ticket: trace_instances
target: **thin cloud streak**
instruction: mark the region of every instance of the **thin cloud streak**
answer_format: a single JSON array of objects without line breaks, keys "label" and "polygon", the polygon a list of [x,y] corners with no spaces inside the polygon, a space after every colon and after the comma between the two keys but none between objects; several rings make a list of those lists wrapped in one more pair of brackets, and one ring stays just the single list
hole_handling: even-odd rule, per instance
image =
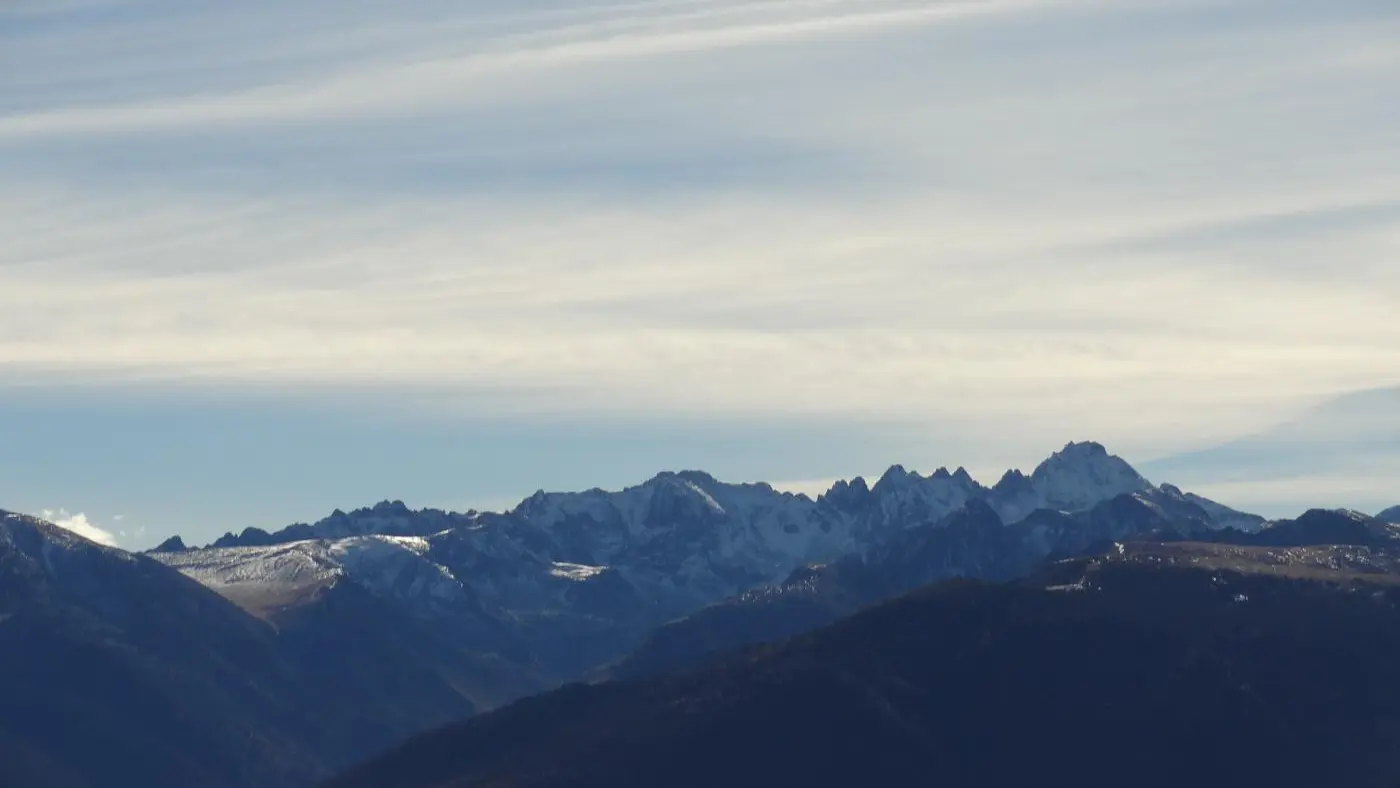
[{"label": "thin cloud streak", "polygon": [[[414,236],[357,237],[362,218],[314,207],[304,218],[289,207],[240,216],[215,204],[184,206],[188,237],[169,233],[130,270],[120,268],[136,237],[159,235],[177,215],[158,215],[146,226],[141,205],[94,232],[81,214],[55,224],[51,238],[30,232],[31,254],[50,263],[12,268],[0,304],[16,331],[0,339],[0,365],[30,381],[75,374],[93,381],[163,380],[170,383],[457,388],[499,394],[493,406],[504,412],[539,411],[779,414],[787,412],[928,419],[931,406],[991,425],[1035,413],[1060,425],[1081,424],[1095,434],[1183,435],[1243,425],[1306,397],[1398,381],[1400,340],[1388,293],[1346,283],[1247,277],[1228,287],[1206,267],[1137,265],[1124,253],[1112,268],[1065,262],[1039,270],[1016,263],[1085,238],[1011,224],[973,229],[960,250],[957,236],[926,241],[911,209],[844,216],[815,204],[790,212],[753,205],[649,214],[552,214],[537,204],[503,209],[510,236],[491,237],[492,213],[459,227],[419,226]],[[300,243],[267,223],[272,215],[311,228]],[[822,233],[801,230],[817,211],[830,211]],[[414,204],[386,224],[413,226]],[[1139,423],[1144,406],[1161,416],[1158,424]],[[201,259],[204,269],[178,271],[187,259]],[[605,270],[577,264],[587,259],[608,259]],[[74,275],[84,270],[90,287],[73,288]],[[1105,229],[1118,235],[1132,225],[1113,221]],[[1294,304],[1295,314],[1280,320],[1278,305]],[[984,238],[1013,238],[1017,243],[988,245]],[[1146,229],[1155,239],[1160,215]]]},{"label": "thin cloud streak", "polygon": [[[852,12],[767,23],[725,25],[710,29],[664,30],[664,23],[694,22],[694,15],[661,20],[663,29],[653,32],[608,35],[596,25],[563,32],[605,33],[602,37],[577,39],[447,58],[350,74],[307,85],[273,86],[224,95],[109,107],[82,107],[0,116],[0,140],[90,133],[111,134],[217,124],[346,119],[422,108],[438,99],[459,107],[471,101],[472,94],[461,92],[508,73],[563,68],[596,63],[794,42],[956,20],[970,16],[1051,6],[1050,0],[939,0],[906,7]],[[803,8],[813,3],[784,3],[781,7]],[[1056,0],[1054,4],[1065,5],[1071,0]]]}]

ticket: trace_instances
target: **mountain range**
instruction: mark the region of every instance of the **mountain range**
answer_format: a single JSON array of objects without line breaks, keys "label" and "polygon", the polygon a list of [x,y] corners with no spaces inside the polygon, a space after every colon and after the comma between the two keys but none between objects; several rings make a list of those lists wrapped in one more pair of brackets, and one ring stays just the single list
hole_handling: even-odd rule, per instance
[{"label": "mountain range", "polygon": [[[970,538],[985,538],[982,555],[964,551],[920,576],[925,581],[944,576],[1011,577],[1049,555],[1082,549],[1095,539],[1160,530],[1258,529],[1263,520],[1165,485],[1155,486],[1098,443],[1071,443],[1026,474],[1010,470],[992,488],[981,485],[962,468],[923,475],[893,465],[872,485],[861,478],[839,482],[816,499],[758,484],[726,484],[700,471],[664,472],[637,486],[615,492],[535,493],[507,513],[415,511],[395,501],[270,533],[254,529],[226,535],[204,549],[159,549],[149,554],[254,612],[287,607],[317,590],[351,581],[410,617],[523,668],[517,686],[527,692],[584,676],[631,653],[655,628],[731,598],[785,583],[795,570],[853,560],[880,562],[909,553],[913,542],[969,531]],[[945,520],[960,512],[968,527],[944,529]]]},{"label": "mountain range", "polygon": [[[1010,470],[989,488],[961,469],[922,475],[894,465],[872,485],[860,478],[839,482],[818,498],[778,491],[766,484],[726,484],[698,471],[666,472],[621,492],[535,493],[510,511],[453,513],[388,502],[271,532],[251,528],[194,549],[175,536],[141,556],[95,545],[45,523],[14,514],[0,518],[0,645],[9,642],[0,689],[17,700],[0,712],[0,782],[60,788],[108,785],[113,774],[142,786],[297,786],[336,771],[409,735],[575,681],[649,677],[702,668],[742,648],[798,635],[933,582],[954,578],[1014,582],[1058,560],[1141,539],[1255,549],[1343,543],[1387,554],[1397,531],[1378,519],[1347,512],[1311,512],[1295,521],[1268,522],[1166,484],[1155,485],[1097,443],[1071,443],[1027,474]],[[83,753],[115,753],[106,761],[89,761]]]}]

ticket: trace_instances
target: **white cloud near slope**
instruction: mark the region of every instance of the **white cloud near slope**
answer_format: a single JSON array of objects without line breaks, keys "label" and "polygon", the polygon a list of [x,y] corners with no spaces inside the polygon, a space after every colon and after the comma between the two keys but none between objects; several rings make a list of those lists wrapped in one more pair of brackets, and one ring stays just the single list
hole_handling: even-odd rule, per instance
[{"label": "white cloud near slope", "polygon": [[62,508],[58,510],[44,510],[39,514],[40,518],[91,541],[111,547],[118,547],[118,539],[117,535],[99,527],[91,522],[84,513],[71,514]]}]

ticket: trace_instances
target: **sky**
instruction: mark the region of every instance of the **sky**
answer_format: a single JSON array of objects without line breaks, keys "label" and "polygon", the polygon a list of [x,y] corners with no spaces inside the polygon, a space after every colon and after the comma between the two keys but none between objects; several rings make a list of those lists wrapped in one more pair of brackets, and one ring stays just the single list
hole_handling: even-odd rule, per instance
[{"label": "sky", "polygon": [[837,477],[962,465],[990,483],[1008,466],[1028,468],[1069,440],[1099,440],[1149,474],[1272,516],[1316,505],[1381,509],[1400,496],[1400,7],[1391,0],[476,0],[245,0],[0,0],[0,508],[42,514],[136,549],[178,532],[194,543],[249,526],[271,528],[389,499],[454,509],[507,507],[535,490],[625,486],[678,467],[814,493]]}]

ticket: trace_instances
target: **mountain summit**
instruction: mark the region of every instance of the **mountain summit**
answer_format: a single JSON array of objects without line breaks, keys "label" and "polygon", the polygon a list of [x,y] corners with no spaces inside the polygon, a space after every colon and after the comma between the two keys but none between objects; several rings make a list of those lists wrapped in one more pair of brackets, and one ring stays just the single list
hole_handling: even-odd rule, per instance
[{"label": "mountain summit", "polygon": [[1101,501],[1111,499],[1119,495],[1143,492],[1153,489],[1153,485],[1120,457],[1110,454],[1103,445],[1094,442],[1076,443],[1071,442],[1041,463],[1030,476],[1031,485],[1038,495],[1040,508],[1070,511],[1085,509]]}]

